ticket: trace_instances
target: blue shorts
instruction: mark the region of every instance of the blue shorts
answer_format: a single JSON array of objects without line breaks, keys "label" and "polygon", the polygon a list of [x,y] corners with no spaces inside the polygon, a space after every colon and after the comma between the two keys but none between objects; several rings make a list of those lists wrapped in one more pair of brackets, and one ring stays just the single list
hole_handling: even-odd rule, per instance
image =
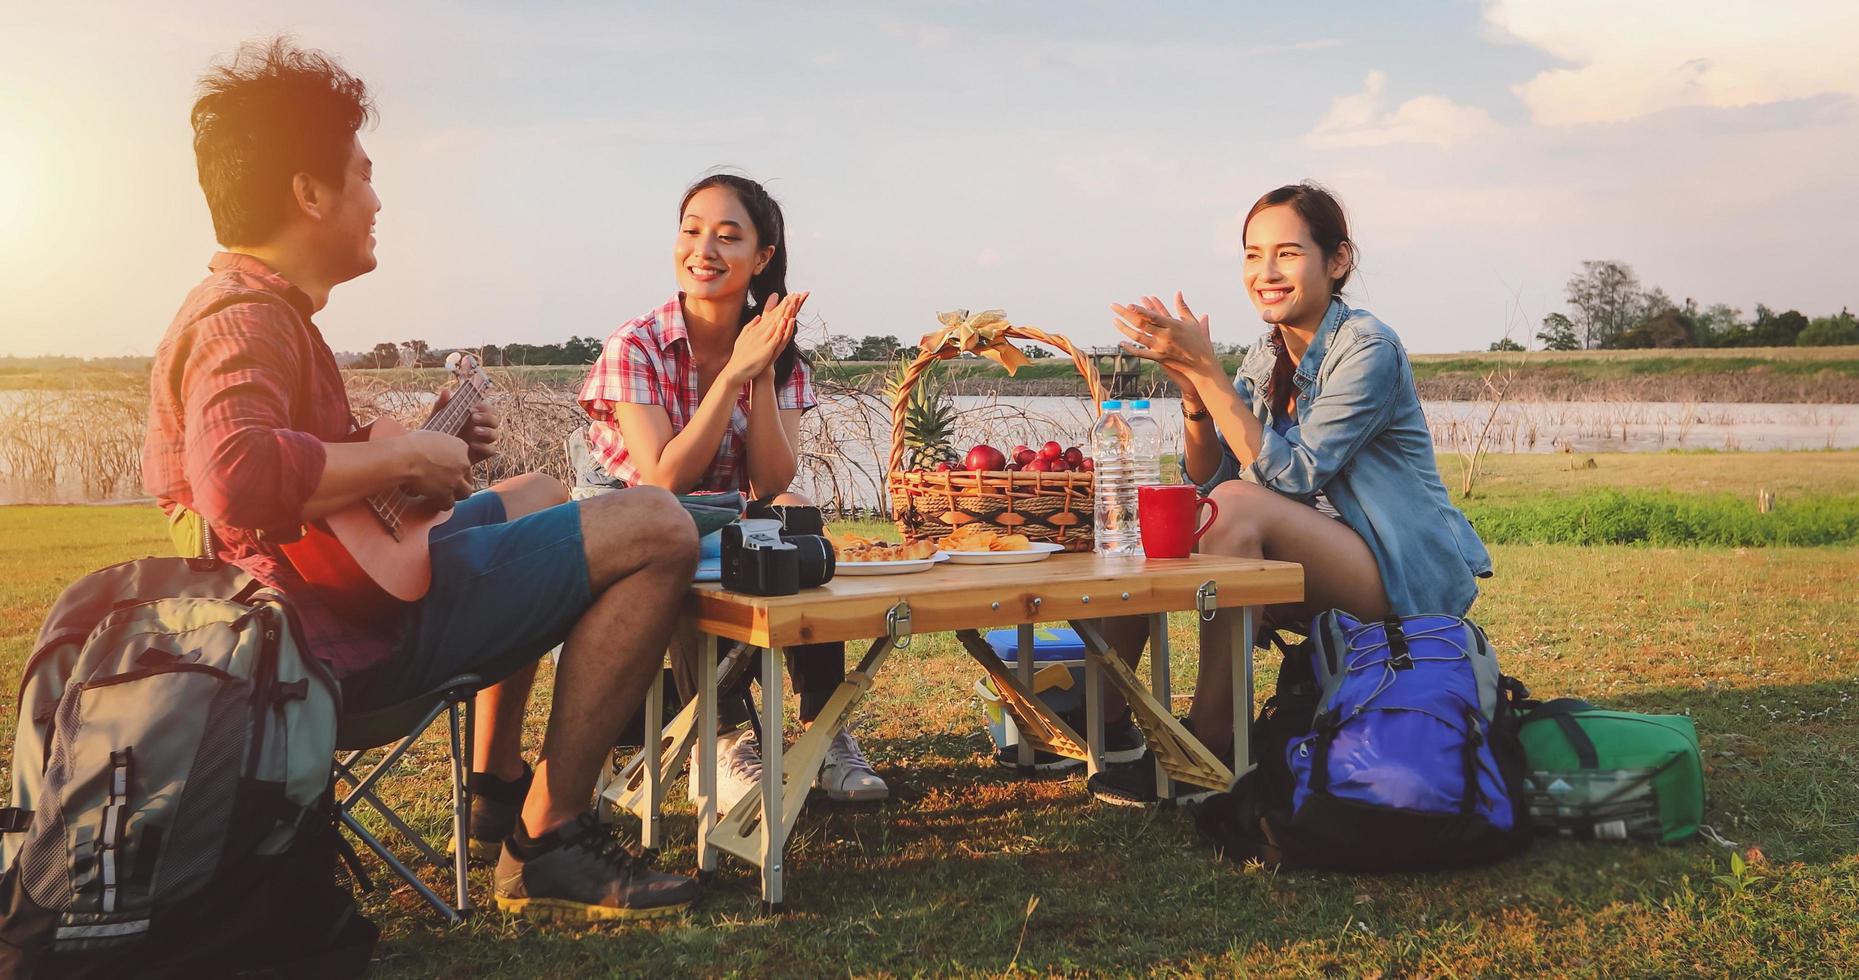
[{"label": "blue shorts", "polygon": [[419,696],[459,674],[477,674],[487,682],[499,680],[537,660],[564,639],[592,601],[577,503],[564,504],[508,521],[501,497],[486,489],[459,503],[450,519],[432,531],[430,542],[433,571],[430,592],[406,611],[400,644],[390,661],[352,676],[344,683],[345,713],[383,708]]}]

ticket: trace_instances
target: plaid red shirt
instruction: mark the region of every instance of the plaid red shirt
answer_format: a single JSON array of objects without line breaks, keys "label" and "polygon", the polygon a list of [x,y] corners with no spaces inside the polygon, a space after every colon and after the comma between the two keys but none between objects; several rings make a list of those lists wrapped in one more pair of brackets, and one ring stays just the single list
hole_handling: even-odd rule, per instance
[{"label": "plaid red shirt", "polygon": [[323,443],[342,439],[355,425],[335,358],[311,319],[312,303],[306,295],[254,257],[221,252],[210,261],[211,274],[188,294],[156,352],[150,387],[151,406],[143,463],[144,484],[166,513],[183,506],[204,517],[212,527],[220,556],[288,596],[297,610],[309,651],[343,677],[388,659],[400,638],[391,630],[365,630],[348,625],[307,586],[275,547],[300,537],[303,508],[321,478],[326,456]]},{"label": "plaid red shirt", "polygon": [[[700,403],[697,375],[682,310],[680,292],[658,308],[623,325],[611,335],[579,393],[579,400],[591,420],[588,439],[595,457],[613,477],[633,486],[641,482],[639,469],[632,464],[613,411],[614,403],[660,405],[669,417],[674,433],[684,430]],[[750,385],[743,385],[715,458],[694,490],[702,492],[747,491],[746,454]],[[818,406],[808,364],[800,359],[786,383],[779,387],[775,397],[778,408],[807,410]]]}]

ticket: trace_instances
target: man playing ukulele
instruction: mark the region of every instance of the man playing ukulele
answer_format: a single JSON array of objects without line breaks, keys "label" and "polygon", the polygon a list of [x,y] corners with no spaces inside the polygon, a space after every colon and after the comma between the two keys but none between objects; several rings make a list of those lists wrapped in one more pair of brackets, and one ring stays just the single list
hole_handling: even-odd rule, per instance
[{"label": "man playing ukulele", "polygon": [[[494,895],[504,909],[589,921],[670,914],[691,904],[700,889],[693,879],[656,872],[630,855],[587,811],[598,768],[659,669],[674,617],[698,559],[696,527],[669,493],[644,487],[570,504],[559,482],[531,473],[472,493],[471,466],[491,453],[498,419],[480,405],[459,438],[432,430],[358,442],[341,374],[313,319],[336,286],[375,268],[373,167],[356,134],[374,112],[364,85],[326,56],[280,42],[242,47],[230,63],[205,75],[192,115],[199,178],[223,252],[212,257],[209,276],[189,293],[155,354],[144,482],[174,521],[205,520],[221,556],[286,595],[297,610],[307,647],[342,679],[346,712],[369,711],[415,697],[464,672],[501,681],[480,695],[481,726],[474,750],[475,836],[502,842]],[[340,614],[291,567],[279,548],[301,536],[302,526],[398,486],[453,514],[431,533],[431,590],[376,623]],[[533,774],[520,756],[521,723],[536,660],[563,643],[547,730]]]}]

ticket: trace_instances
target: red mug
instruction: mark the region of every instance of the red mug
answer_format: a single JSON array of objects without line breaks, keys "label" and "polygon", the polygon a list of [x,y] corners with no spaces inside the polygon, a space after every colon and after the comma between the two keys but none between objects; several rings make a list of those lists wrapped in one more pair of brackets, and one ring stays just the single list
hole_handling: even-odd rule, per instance
[{"label": "red mug", "polygon": [[[1138,517],[1143,549],[1146,557],[1154,559],[1189,558],[1195,544],[1218,517],[1218,507],[1212,500],[1199,496],[1198,489],[1192,484],[1142,486],[1138,488]],[[1195,521],[1201,505],[1205,505],[1213,511],[1205,523],[1196,528]]]}]

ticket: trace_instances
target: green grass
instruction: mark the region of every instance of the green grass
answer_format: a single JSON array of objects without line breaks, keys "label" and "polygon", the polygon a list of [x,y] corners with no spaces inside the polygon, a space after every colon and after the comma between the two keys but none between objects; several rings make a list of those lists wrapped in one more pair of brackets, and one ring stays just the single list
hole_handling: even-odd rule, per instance
[{"label": "green grass", "polygon": [[1492,505],[1473,500],[1463,508],[1483,539],[1492,544],[1537,544],[1701,546],[1734,547],[1835,545],[1859,543],[1859,496],[1811,497],[1778,505],[1771,513],[1760,513],[1753,500],[1726,495],[1681,494],[1668,491],[1601,489],[1564,496],[1548,496],[1509,505]]},{"label": "green grass", "polygon": [[[363,903],[386,933],[374,975],[389,977],[904,974],[1101,973],[1486,976],[1524,973],[1579,976],[1828,975],[1859,955],[1859,720],[1859,658],[1850,621],[1859,554],[1854,548],[1691,548],[1494,545],[1497,569],[1475,610],[1507,667],[1542,696],[1575,695],[1634,710],[1691,713],[1707,756],[1710,825],[1761,858],[1736,876],[1729,851],[1702,841],[1673,847],[1547,842],[1496,868],[1388,877],[1276,872],[1217,863],[1180,814],[1130,812],[1091,804],[1079,779],[1015,781],[986,762],[972,683],[979,670],[945,637],[925,637],[893,658],[862,710],[861,739],[896,793],[889,805],[865,813],[816,806],[801,817],[790,852],[787,915],[760,917],[750,869],[727,857],[702,906],[681,920],[647,926],[582,929],[536,925],[484,910],[460,931],[446,931],[406,888],[373,893]],[[47,604],[70,579],[113,560],[164,549],[162,526],[152,508],[0,508],[0,675],[16,676]],[[424,740],[389,793],[425,832],[443,834],[442,738]],[[675,785],[662,865],[692,867],[691,811]],[[1507,474],[1506,499],[1523,501],[1559,485],[1555,472]],[[1176,618],[1176,691],[1192,690],[1190,620]],[[1648,457],[1646,465],[1693,467],[1671,481],[1710,480],[1718,459]],[[1576,477],[1632,485],[1634,464],[1607,460]],[[1783,460],[1744,454],[1734,464],[1777,472],[1794,468]],[[533,752],[546,712],[546,692],[532,708],[527,742]],[[11,683],[0,701],[0,730],[12,728]],[[488,874],[475,872],[476,901],[489,902]],[[1262,664],[1258,688],[1269,691],[1273,670]],[[1829,491],[1809,478],[1802,493]]]}]

